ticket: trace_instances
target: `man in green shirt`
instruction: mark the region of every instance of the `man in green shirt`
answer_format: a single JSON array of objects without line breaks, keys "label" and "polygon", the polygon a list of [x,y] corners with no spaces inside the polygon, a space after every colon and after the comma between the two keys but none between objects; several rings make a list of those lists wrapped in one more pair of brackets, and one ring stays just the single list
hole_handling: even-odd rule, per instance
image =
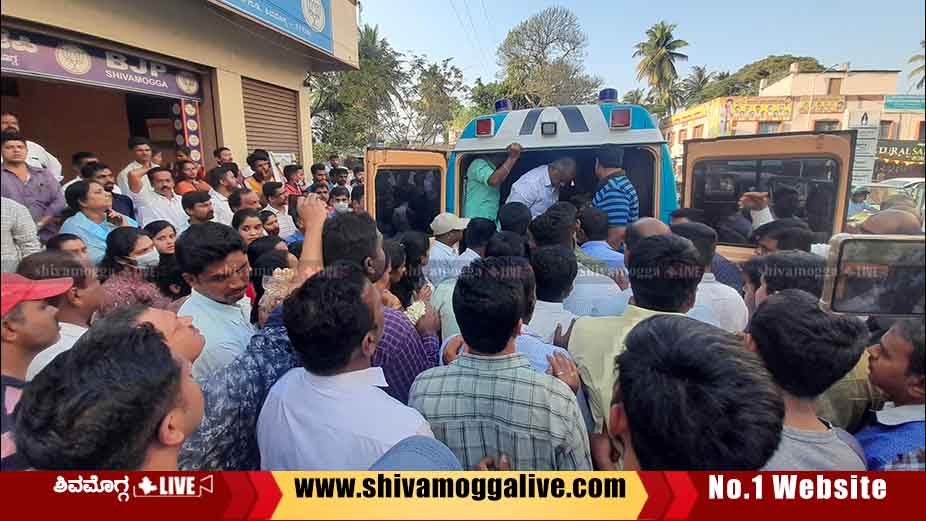
[{"label": "man in green shirt", "polygon": [[499,208],[500,188],[511,172],[521,153],[522,147],[517,143],[512,143],[507,148],[507,158],[502,162],[501,155],[487,155],[476,159],[471,162],[466,173],[467,180],[463,204],[463,217],[468,218],[481,217],[496,221]]}]

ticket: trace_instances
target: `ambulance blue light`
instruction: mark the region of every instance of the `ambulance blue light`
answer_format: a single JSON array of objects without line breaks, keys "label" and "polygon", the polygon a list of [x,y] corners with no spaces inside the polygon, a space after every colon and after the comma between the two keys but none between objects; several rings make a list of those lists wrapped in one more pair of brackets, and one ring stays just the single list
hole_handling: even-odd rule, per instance
[{"label": "ambulance blue light", "polygon": [[617,89],[611,88],[606,88],[599,91],[598,102],[601,103],[613,103],[618,101],[618,93]]},{"label": "ambulance blue light", "polygon": [[500,99],[495,102],[495,112],[497,113],[502,112],[506,112],[511,110],[511,102],[507,99]]}]

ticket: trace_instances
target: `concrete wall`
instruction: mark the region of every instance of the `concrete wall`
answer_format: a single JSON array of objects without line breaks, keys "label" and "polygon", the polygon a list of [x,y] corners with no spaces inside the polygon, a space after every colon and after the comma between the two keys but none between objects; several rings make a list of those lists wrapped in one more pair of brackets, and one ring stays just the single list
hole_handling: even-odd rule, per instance
[{"label": "concrete wall", "polygon": [[792,74],[760,91],[760,96],[807,96],[814,95],[819,96],[826,95],[830,79],[838,78],[843,80],[838,95],[876,95],[895,94],[897,87],[898,72],[879,72],[875,73],[861,72],[852,72],[851,70],[847,73],[841,71],[822,73],[804,73]]},{"label": "concrete wall", "polygon": [[215,69],[213,91],[219,138],[218,142],[232,149],[240,163],[247,154],[241,95],[240,77],[244,76],[299,91],[302,157],[311,157],[311,132],[307,93],[302,85],[307,71],[349,67],[358,63],[357,48],[356,3],[352,0],[331,0],[331,17],[334,54],[342,63],[265,29],[237,14],[211,6],[204,0],[81,0],[61,1],[3,0],[1,14],[32,22],[65,29]]},{"label": "concrete wall", "polygon": [[882,113],[881,120],[888,120],[894,123],[891,136],[887,139],[908,140],[914,140],[926,138],[926,136],[922,137],[918,135],[920,123],[926,121],[926,117],[923,113],[907,112],[894,112],[890,113]]},{"label": "concrete wall", "polygon": [[63,166],[63,173],[68,180],[71,176],[70,157],[75,151],[92,151],[116,171],[131,161],[131,154],[126,145],[129,129],[125,94],[114,90],[18,78],[19,95],[15,97],[2,97],[2,108],[18,114],[23,133],[30,139],[40,144],[59,159]]}]

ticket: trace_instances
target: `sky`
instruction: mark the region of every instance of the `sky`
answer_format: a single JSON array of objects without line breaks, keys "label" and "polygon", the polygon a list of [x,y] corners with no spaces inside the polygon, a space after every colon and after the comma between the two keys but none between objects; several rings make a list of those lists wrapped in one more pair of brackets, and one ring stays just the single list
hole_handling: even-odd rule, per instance
[{"label": "sky", "polygon": [[618,88],[619,94],[644,85],[636,81],[633,45],[645,38],[645,30],[661,19],[678,25],[674,37],[688,41],[688,62],[677,65],[680,78],[686,75],[693,64],[707,66],[709,70],[734,72],[744,65],[776,53],[815,57],[826,67],[849,61],[852,69],[901,69],[897,93],[918,93],[907,76],[912,67],[906,63],[911,55],[923,52],[918,45],[923,38],[926,9],[923,0],[779,0],[757,3],[745,1],[709,0],[702,2],[691,0],[564,0],[560,2],[517,0],[361,0],[360,23],[379,26],[380,33],[398,51],[425,55],[434,61],[449,58],[462,69],[468,85],[478,77],[494,81],[499,70],[495,51],[510,29],[523,20],[549,6],[562,5],[575,13],[588,39],[586,71],[603,79],[603,86]]}]

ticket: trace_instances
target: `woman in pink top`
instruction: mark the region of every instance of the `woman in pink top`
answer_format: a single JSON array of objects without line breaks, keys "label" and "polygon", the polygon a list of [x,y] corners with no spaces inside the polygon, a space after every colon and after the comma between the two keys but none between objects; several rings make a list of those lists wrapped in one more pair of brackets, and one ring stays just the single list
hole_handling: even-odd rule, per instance
[{"label": "woman in pink top", "polygon": [[139,304],[165,309],[171,302],[170,298],[162,294],[153,281],[160,261],[160,257],[153,241],[144,231],[131,227],[122,227],[114,230],[108,235],[106,253],[98,267],[98,273],[103,283],[104,302],[99,312],[104,315],[115,308]]}]

